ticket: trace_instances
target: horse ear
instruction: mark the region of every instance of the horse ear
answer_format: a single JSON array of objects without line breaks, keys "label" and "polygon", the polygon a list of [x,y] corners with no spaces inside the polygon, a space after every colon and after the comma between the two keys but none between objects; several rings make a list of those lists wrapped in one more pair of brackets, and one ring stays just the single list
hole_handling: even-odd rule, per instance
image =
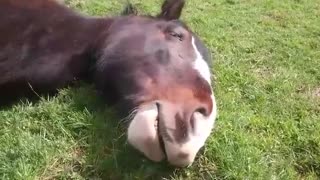
[{"label": "horse ear", "polygon": [[138,13],[138,11],[134,5],[131,5],[133,4],[128,1],[130,0],[128,0],[126,5],[124,9],[122,10],[121,15],[127,16],[128,15],[137,15]]},{"label": "horse ear", "polygon": [[185,4],[185,1],[183,0],[165,0],[163,4],[162,5],[161,13],[157,16],[160,18],[166,19],[167,20],[172,20],[179,19],[181,15],[182,10]]}]

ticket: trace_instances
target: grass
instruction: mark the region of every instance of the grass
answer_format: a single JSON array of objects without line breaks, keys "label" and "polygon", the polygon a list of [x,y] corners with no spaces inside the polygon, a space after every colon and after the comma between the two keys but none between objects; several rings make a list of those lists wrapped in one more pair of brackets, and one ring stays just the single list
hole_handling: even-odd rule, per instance
[{"label": "grass", "polygon": [[[37,103],[22,102],[0,110],[0,179],[172,179],[320,179],[320,20],[320,2],[316,0],[219,0],[212,1],[199,0],[188,0],[182,17],[203,39],[215,56],[213,72],[216,78],[214,87],[218,103],[219,111],[216,127],[203,152],[191,167],[182,169],[174,169],[165,163],[153,163],[147,160],[125,143],[125,136],[112,107],[105,107],[94,94],[92,87],[86,86],[79,88],[63,89],[57,97],[45,98]],[[66,0],[69,6],[86,14],[101,16],[118,14],[122,7],[122,1],[88,0]],[[160,7],[161,0],[147,1],[133,0],[142,12],[154,14]]]}]

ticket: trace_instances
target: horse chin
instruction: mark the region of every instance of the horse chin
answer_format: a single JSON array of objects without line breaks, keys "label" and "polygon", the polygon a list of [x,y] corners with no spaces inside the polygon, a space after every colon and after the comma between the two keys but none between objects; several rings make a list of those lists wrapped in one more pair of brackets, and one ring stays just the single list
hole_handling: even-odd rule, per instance
[{"label": "horse chin", "polygon": [[151,103],[140,106],[134,118],[131,121],[128,128],[128,142],[135,148],[144,154],[148,158],[153,161],[158,162],[164,160],[166,156],[165,152],[163,148],[161,136],[159,135],[158,126],[159,128],[158,108],[156,103]]}]

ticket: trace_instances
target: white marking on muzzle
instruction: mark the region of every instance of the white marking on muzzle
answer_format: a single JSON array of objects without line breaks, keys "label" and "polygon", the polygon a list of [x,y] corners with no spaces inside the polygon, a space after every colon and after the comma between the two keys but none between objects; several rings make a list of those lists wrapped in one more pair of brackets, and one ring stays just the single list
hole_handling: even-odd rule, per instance
[{"label": "white marking on muzzle", "polygon": [[[200,149],[204,146],[207,139],[210,135],[211,131],[214,127],[214,123],[216,118],[217,111],[216,106],[216,102],[214,97],[212,94],[211,99],[212,97],[213,107],[212,112],[209,116],[205,116],[202,114],[198,112],[194,112],[195,123],[194,132],[190,131],[188,132],[189,140],[186,142],[182,144],[167,142],[169,141],[164,141],[167,157],[169,162],[174,165],[184,167],[182,166],[187,166],[192,164],[196,156]],[[182,156],[180,155],[185,154]]]},{"label": "white marking on muzzle", "polygon": [[211,85],[211,75],[209,67],[207,63],[203,58],[201,54],[197,48],[195,44],[195,40],[193,36],[192,39],[192,45],[194,49],[196,55],[196,59],[194,63],[194,69],[196,69],[205,80]]},{"label": "white marking on muzzle", "polygon": [[[168,161],[178,166],[184,166],[189,165],[193,162],[196,155],[200,149],[204,146],[207,139],[210,135],[212,130],[214,127],[215,120],[217,115],[217,108],[214,94],[211,85],[211,75],[209,67],[207,63],[203,58],[196,46],[194,37],[192,37],[192,45],[194,49],[196,56],[194,63],[194,69],[198,71],[201,77],[205,79],[209,83],[212,93],[211,97],[213,106],[212,107],[212,111],[209,116],[205,116],[198,112],[194,113],[195,123],[194,132],[188,131],[189,139],[186,143],[182,144],[172,143],[164,141],[166,149]],[[185,156],[178,156],[183,154]]]}]

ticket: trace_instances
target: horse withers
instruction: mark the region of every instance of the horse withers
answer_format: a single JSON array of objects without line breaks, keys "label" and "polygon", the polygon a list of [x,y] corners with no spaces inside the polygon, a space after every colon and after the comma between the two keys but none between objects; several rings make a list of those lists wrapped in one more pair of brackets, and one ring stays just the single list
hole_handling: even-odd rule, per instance
[{"label": "horse withers", "polygon": [[183,0],[165,0],[162,5],[161,11],[157,16],[138,15],[127,9],[122,15],[110,17],[93,17],[82,15],[53,0],[1,0],[0,8],[0,101],[6,102],[23,97],[29,97],[36,93],[54,93],[78,80],[88,80],[95,85],[96,90],[107,102],[111,99],[119,102],[121,111],[131,112],[127,128],[127,139],[130,144],[152,161],[161,161],[166,158],[171,165],[178,166],[186,166],[191,164],[199,151],[204,145],[214,126],[217,108],[211,82],[211,76],[209,65],[211,61],[209,53],[205,45],[195,33],[183,22],[179,19],[185,3]]}]

